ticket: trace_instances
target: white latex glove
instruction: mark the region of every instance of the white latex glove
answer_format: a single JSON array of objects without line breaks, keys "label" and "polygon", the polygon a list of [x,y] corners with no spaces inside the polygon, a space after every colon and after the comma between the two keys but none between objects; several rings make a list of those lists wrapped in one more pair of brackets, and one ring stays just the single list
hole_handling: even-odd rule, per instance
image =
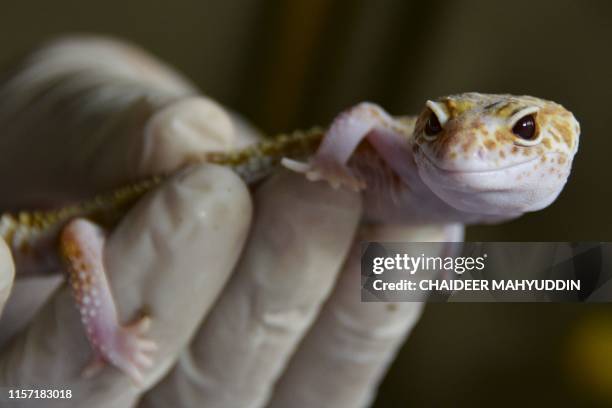
[{"label": "white latex glove", "polygon": [[[0,324],[0,384],[12,388],[71,389],[70,406],[132,406],[140,400],[141,406],[261,406],[268,402],[274,406],[356,406],[369,404],[383,372],[420,312],[419,304],[361,304],[358,256],[353,255],[342,269],[361,216],[360,196],[304,180],[301,176],[281,172],[262,185],[254,194],[254,223],[251,227],[252,205],[248,189],[230,169],[201,164],[184,170],[139,202],[110,235],[105,257],[121,320],[126,322],[143,308],[153,317],[150,337],[159,343],[154,366],[145,373],[145,387],[139,388],[123,373],[110,366],[92,380],[79,377],[92,354],[66,284],[54,290],[58,281],[33,277],[16,283],[11,293],[14,272],[10,255],[4,244],[0,246],[0,308],[9,299]],[[76,38],[57,41],[33,53],[0,88],[0,185],[4,186],[0,204],[5,209],[54,205],[86,197],[147,175],[177,169],[196,152],[231,148],[251,142],[255,135],[235,130],[235,121],[217,104],[199,95],[185,79],[139,50],[114,41],[92,38]],[[361,231],[369,238],[398,239],[407,237],[406,232],[382,227]],[[10,400],[10,404],[36,405],[42,401]],[[66,406],[67,400],[45,401],[46,405]]]}]

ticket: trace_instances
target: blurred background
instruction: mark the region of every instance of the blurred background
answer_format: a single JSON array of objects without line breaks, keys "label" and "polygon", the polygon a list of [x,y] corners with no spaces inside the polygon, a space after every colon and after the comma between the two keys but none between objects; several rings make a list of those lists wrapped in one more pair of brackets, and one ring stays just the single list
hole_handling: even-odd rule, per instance
[{"label": "blurred background", "polygon": [[[543,211],[500,226],[469,228],[467,240],[530,241],[560,241],[573,240],[612,241],[612,137],[611,133],[612,71],[612,1],[435,1],[385,0],[373,1],[281,0],[197,0],[165,2],[108,0],[95,2],[57,0],[53,2],[4,1],[0,15],[0,65],[5,65],[38,44],[66,33],[104,33],[137,43],[186,74],[208,95],[241,114],[268,133],[327,123],[342,109],[362,100],[377,102],[394,114],[416,113],[427,98],[467,91],[528,94],[558,101],[574,112],[582,126],[581,146],[569,184],[555,204]],[[484,304],[431,304],[384,381],[375,407],[464,405],[527,406],[612,406],[612,309],[611,305]]]}]

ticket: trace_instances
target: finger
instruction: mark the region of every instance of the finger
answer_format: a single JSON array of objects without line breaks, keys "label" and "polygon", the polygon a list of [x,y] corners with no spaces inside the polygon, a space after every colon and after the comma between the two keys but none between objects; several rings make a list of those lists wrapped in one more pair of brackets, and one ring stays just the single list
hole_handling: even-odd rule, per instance
[{"label": "finger", "polygon": [[[248,230],[251,209],[249,193],[240,179],[231,171],[215,166],[200,166],[176,176],[156,192],[144,198],[128,215],[109,239],[105,252],[105,261],[121,322],[131,322],[142,310],[151,317],[150,339],[156,342],[159,349],[151,354],[155,365],[144,372],[145,387],[149,386],[162,376],[173,363],[179,350],[183,348],[206,312],[211,306],[232,270]],[[45,384],[50,387],[70,388],[73,392],[72,405],[95,406],[126,406],[141,392],[124,373],[107,366],[92,380],[81,379],[80,374],[92,357],[78,313],[65,285],[40,312],[24,332],[0,354],[0,384],[9,385]]]},{"label": "finger", "polygon": [[[2,147],[5,159],[0,162],[0,182],[10,193],[0,199],[1,206],[54,204],[77,198],[85,198],[144,176],[172,170],[185,162],[186,156],[214,148],[226,148],[235,142],[231,118],[215,101],[196,95],[196,90],[181,76],[158,60],[136,47],[109,39],[89,37],[76,37],[55,41],[29,56],[19,68],[0,85],[0,97],[4,102],[0,107],[0,126],[3,130]],[[16,170],[21,177],[11,177]]]},{"label": "finger", "polygon": [[360,201],[358,195],[345,191],[334,191],[324,183],[311,183],[299,176],[285,173],[273,178],[258,190],[255,198],[256,216],[252,234],[241,261],[218,302],[195,337],[190,350],[182,355],[179,363],[168,376],[145,397],[143,406],[163,407],[171,403],[186,406],[224,407],[229,406],[259,406],[265,401],[277,376],[317,313],[321,304],[329,293],[351,241],[360,216]]},{"label": "finger", "polygon": [[[420,317],[422,304],[416,302],[394,303],[362,303],[360,299],[361,283],[360,258],[360,245],[357,241],[331,295],[323,308],[317,320],[303,341],[276,386],[275,391],[269,403],[269,407],[311,407],[318,406],[349,407],[368,406],[372,401],[377,385],[396,352]],[[444,228],[417,227],[413,228],[376,226],[362,229],[359,239],[366,241],[406,242],[411,241],[447,241]]]},{"label": "finger", "polygon": [[0,318],[0,349],[14,336],[22,331],[34,317],[39,309],[45,304],[63,282],[63,277],[60,275],[42,277],[17,279],[14,282],[7,301],[4,306],[4,310]]},{"label": "finger", "polygon": [[0,238],[0,317],[2,316],[5,305],[12,288],[14,277],[14,265],[10,251],[4,240]]},{"label": "finger", "polygon": [[235,137],[233,123],[228,113],[213,101],[202,97],[191,97],[182,99],[169,105],[152,116],[147,122],[142,135],[132,150],[132,160],[136,165],[133,170],[135,177],[150,174],[166,173],[184,164],[187,159],[193,159],[203,152],[215,150],[220,151],[227,150],[234,147],[238,142]]}]

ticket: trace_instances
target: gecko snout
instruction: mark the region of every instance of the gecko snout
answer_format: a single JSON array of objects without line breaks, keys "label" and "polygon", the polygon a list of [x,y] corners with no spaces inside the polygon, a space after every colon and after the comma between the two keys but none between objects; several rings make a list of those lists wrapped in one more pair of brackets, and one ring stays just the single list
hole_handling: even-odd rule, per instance
[{"label": "gecko snout", "polygon": [[480,123],[470,124],[461,123],[461,121],[454,120],[447,123],[448,127],[441,132],[438,138],[421,143],[420,149],[422,154],[431,162],[442,170],[468,172],[494,170],[507,164],[517,164],[523,161],[521,157],[516,160],[506,153],[506,147],[492,135],[496,131],[487,129],[486,125]]}]

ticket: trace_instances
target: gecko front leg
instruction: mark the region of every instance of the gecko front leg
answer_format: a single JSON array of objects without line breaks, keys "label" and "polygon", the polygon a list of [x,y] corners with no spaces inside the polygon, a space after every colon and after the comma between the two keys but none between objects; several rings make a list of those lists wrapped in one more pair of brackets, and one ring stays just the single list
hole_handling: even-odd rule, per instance
[{"label": "gecko front leg", "polygon": [[305,174],[310,181],[326,180],[335,188],[342,186],[358,191],[363,190],[366,186],[365,180],[348,166],[348,162],[361,142],[368,139],[376,150],[387,147],[389,140],[394,140],[394,144],[401,140],[397,133],[408,133],[399,122],[394,119],[381,108],[375,104],[363,102],[337,116],[326,133],[316,154],[306,163],[284,158],[281,163],[289,169]]},{"label": "gecko front leg", "polygon": [[94,356],[91,362],[84,370],[83,375],[87,377],[93,376],[107,363],[116,367],[127,374],[140,385],[143,381],[142,370],[152,365],[150,353],[157,349],[155,342],[144,337],[150,325],[150,318],[146,316],[139,317],[128,325],[120,325],[116,308],[104,267],[103,254],[106,238],[102,228],[86,219],[78,218],[68,223],[62,231],[60,238],[60,253],[66,261],[69,274],[69,282],[80,313],[87,337],[94,351]]}]

